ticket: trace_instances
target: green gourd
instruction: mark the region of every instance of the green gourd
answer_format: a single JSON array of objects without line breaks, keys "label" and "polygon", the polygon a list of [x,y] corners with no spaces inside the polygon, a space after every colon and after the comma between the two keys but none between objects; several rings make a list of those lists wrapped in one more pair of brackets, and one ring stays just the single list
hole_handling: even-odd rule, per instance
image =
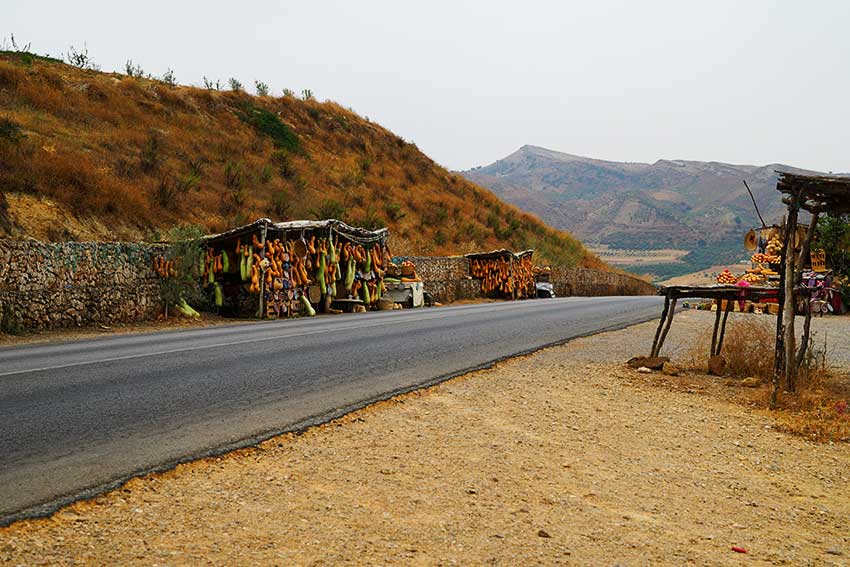
[{"label": "green gourd", "polygon": [[223,294],[222,289],[219,283],[215,281],[214,285],[215,303],[216,307],[222,307],[223,303]]},{"label": "green gourd", "polygon": [[311,317],[316,315],[316,311],[315,311],[306,295],[301,295],[300,300],[305,309],[307,316]]},{"label": "green gourd", "polygon": [[345,278],[345,288],[347,291],[351,291],[354,282],[356,270],[356,261],[353,256],[349,257],[346,275]]},{"label": "green gourd", "polygon": [[222,253],[222,269],[224,273],[225,273],[229,272],[230,268],[230,264],[229,259],[227,252],[223,250]]},{"label": "green gourd", "polygon": [[317,270],[316,278],[318,282],[320,290],[323,295],[327,294],[326,276],[325,272],[326,268],[326,253],[321,253]]},{"label": "green gourd", "polygon": [[363,298],[364,304],[369,305],[371,304],[371,299],[369,289],[369,287],[365,282],[362,286],[363,294]]}]

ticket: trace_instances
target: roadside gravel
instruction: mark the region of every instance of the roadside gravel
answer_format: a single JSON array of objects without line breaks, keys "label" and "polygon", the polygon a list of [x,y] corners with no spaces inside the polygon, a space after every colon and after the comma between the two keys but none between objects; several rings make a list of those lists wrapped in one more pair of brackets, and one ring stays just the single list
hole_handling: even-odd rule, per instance
[{"label": "roadside gravel", "polygon": [[[847,565],[850,559],[850,445],[815,444],[775,431],[768,415],[691,391],[656,387],[623,366],[622,361],[649,348],[655,323],[582,339],[374,406],[298,435],[283,436],[224,457],[182,465],[168,473],[133,480],[120,490],[68,507],[48,519],[22,522],[0,530],[0,560],[12,564],[242,564],[550,564],[738,564],[742,561],[777,564]],[[710,319],[710,314],[690,311],[679,315],[669,340],[672,349],[683,349]],[[842,320],[828,322],[839,330]]]}]

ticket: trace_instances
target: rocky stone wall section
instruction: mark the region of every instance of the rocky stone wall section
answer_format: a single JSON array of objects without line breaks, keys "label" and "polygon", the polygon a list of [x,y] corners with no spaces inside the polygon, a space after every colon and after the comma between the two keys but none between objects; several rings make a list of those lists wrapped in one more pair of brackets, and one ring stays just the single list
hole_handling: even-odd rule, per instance
[{"label": "rocky stone wall section", "polygon": [[643,295],[654,295],[658,289],[652,284],[638,278],[622,274],[582,268],[553,266],[550,280],[554,285],[556,296],[570,296]]},{"label": "rocky stone wall section", "polygon": [[160,280],[151,268],[152,256],[163,252],[164,247],[139,243],[95,242],[44,243],[32,240],[24,241],[0,240],[0,313],[11,314],[17,324],[26,329],[71,327],[97,324],[101,325],[146,320],[154,317],[161,311]]},{"label": "rocky stone wall section", "polygon": [[480,297],[480,282],[469,277],[469,262],[464,256],[438,257],[430,257],[412,256],[398,259],[402,261],[409,260],[415,264],[417,274],[424,282],[426,291],[430,292],[436,301],[443,303],[449,303],[459,300]]},{"label": "rocky stone wall section", "polygon": [[[652,284],[628,275],[582,268],[556,266],[552,268],[551,281],[554,285],[556,294],[561,297],[568,296],[641,295],[654,295],[657,289]],[[412,261],[416,266],[417,273],[425,284],[425,289],[431,293],[436,301],[448,303],[458,300],[482,297],[479,281],[469,277],[469,261],[461,255],[452,257],[406,257],[401,259]]]}]

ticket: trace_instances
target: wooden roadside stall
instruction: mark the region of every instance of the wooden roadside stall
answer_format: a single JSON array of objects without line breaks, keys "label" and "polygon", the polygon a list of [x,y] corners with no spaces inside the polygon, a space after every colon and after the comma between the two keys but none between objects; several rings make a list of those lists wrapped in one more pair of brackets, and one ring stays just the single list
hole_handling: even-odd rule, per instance
[{"label": "wooden roadside stall", "polygon": [[367,309],[374,307],[384,291],[383,276],[392,256],[387,245],[388,229],[369,230],[352,226],[335,219],[317,221],[307,220],[276,222],[263,218],[252,223],[206,238],[206,257],[203,268],[203,282],[214,298],[214,302],[222,314],[266,318],[275,318],[315,314],[314,304],[322,311],[328,311],[335,300],[355,302]]},{"label": "wooden roadside stall", "polygon": [[[850,177],[802,175],[778,171],[779,176],[776,189],[783,195],[782,200],[787,206],[787,219],[782,232],[781,264],[779,294],[781,309],[777,317],[776,334],[776,354],[774,372],[772,403],[776,404],[782,381],[788,391],[795,391],[797,373],[809,347],[812,310],[809,301],[805,301],[803,333],[798,348],[796,338],[795,320],[800,297],[808,299],[811,289],[802,285],[803,272],[807,263],[811,263],[811,245],[820,216],[826,214],[835,215],[850,214]],[[808,212],[812,216],[802,242],[797,247],[795,242],[801,211]]]},{"label": "wooden roadside stall", "polygon": [[469,270],[472,278],[481,280],[481,291],[483,295],[490,297],[504,297],[512,299],[536,298],[536,290],[533,269],[533,250],[526,250],[522,252],[516,253],[506,249],[501,249],[490,252],[469,254],[465,256],[469,261]]}]

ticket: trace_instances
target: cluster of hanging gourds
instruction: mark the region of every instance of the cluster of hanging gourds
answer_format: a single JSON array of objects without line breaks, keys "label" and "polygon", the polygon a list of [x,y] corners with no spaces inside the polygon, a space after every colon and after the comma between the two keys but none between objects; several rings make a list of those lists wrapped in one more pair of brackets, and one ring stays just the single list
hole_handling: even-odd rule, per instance
[{"label": "cluster of hanging gourds", "polygon": [[[317,284],[323,296],[337,297],[345,289],[345,296],[362,299],[365,305],[373,305],[380,299],[386,290],[383,282],[384,270],[391,257],[389,249],[382,245],[377,244],[368,249],[361,245],[348,242],[340,244],[339,238],[318,238],[314,235],[307,239],[295,239],[284,242],[279,239],[268,240],[263,244],[256,235],[252,235],[252,245],[244,244],[237,240],[236,253],[240,260],[240,273],[242,281],[249,282],[248,291],[252,293],[261,293],[263,281],[267,289],[278,291],[285,287],[284,280],[288,279],[295,289]],[[208,260],[212,258],[214,268],[217,257],[226,262],[227,255],[224,251],[216,257],[209,249]],[[301,300],[308,314],[314,313],[305,294],[301,294]]]},{"label": "cluster of hanging gourds", "polygon": [[513,265],[504,257],[489,259],[470,259],[470,273],[473,278],[481,279],[481,291],[486,295],[496,292],[507,295],[521,297],[527,296],[534,283],[533,272],[533,267],[530,256],[524,256],[514,261]]},{"label": "cluster of hanging gourds", "polygon": [[[386,265],[391,257],[388,249],[381,245],[375,245],[368,249],[361,245],[348,242],[343,245],[340,251],[340,261],[346,265],[345,275],[342,279],[345,290],[350,297],[359,298],[367,305],[372,305],[378,302],[386,291],[384,279]],[[362,277],[356,278],[358,270]]]},{"label": "cluster of hanging gourds", "polygon": [[522,298],[527,297],[536,297],[534,266],[531,254],[519,257],[519,262],[514,264],[514,283],[518,293],[518,297]]},{"label": "cluster of hanging gourds", "polygon": [[176,266],[174,260],[167,260],[164,256],[160,255],[153,258],[153,262],[152,269],[161,277],[163,278],[176,277]]},{"label": "cluster of hanging gourds", "polygon": [[220,308],[223,304],[223,291],[221,285],[215,279],[215,275],[225,273],[230,271],[230,260],[226,251],[222,250],[217,256],[212,248],[207,248],[205,256],[201,255],[199,259],[199,269],[203,280],[213,287],[215,305]]}]

